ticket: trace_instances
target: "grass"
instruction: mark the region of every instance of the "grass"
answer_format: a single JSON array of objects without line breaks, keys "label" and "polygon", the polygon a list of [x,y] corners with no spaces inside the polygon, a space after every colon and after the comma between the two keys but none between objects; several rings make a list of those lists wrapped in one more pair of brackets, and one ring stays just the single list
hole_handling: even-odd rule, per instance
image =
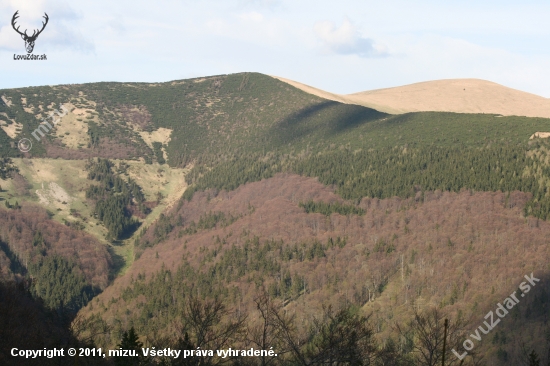
[{"label": "grass", "polygon": [[[80,146],[87,146],[90,141],[88,133],[88,127],[86,123],[78,120],[77,115],[70,113],[61,118],[60,122],[57,123],[54,132],[52,131],[68,148],[76,149]],[[67,107],[70,109],[70,106]]]},{"label": "grass", "polygon": [[[92,208],[85,199],[85,190],[91,183],[87,178],[87,174],[85,170],[86,161],[42,158],[29,159],[15,158],[14,162],[29,183],[30,194],[22,195],[17,193],[12,180],[0,181],[3,191],[0,195],[12,202],[32,202],[40,205],[52,213],[55,221],[62,223],[66,220],[70,221],[77,220],[71,214],[71,210],[75,210],[87,220],[84,230],[107,245],[113,257],[113,277],[124,273],[133,263],[134,256],[133,244],[135,236],[120,242],[110,243],[105,240],[107,230],[91,216]],[[166,165],[152,164],[147,164],[143,162],[122,160],[113,160],[116,166],[123,163],[128,165],[128,176],[136,180],[142,187],[147,200],[152,201],[157,200],[157,193],[161,193],[164,198],[143,221],[140,230],[147,227],[152,223],[169,207],[180,198],[186,188],[185,177],[189,169],[172,168]],[[66,204],[55,201],[48,203],[41,203],[35,191],[48,192],[50,183],[55,183],[74,199]]]},{"label": "grass", "polygon": [[[144,164],[131,161],[126,161],[130,166],[129,175],[141,185],[148,200],[155,198],[157,192],[161,193],[163,197],[160,202],[142,222],[141,227],[135,232],[133,236],[123,241],[122,245],[113,247],[115,253],[125,258],[124,264],[118,269],[117,275],[124,274],[134,261],[134,241],[141,231],[146,229],[159,218],[160,214],[164,212],[174,204],[179,199],[186,189],[185,176],[189,171],[189,169],[183,169],[171,168],[166,165],[152,164]],[[141,179],[141,183],[138,179]]]}]

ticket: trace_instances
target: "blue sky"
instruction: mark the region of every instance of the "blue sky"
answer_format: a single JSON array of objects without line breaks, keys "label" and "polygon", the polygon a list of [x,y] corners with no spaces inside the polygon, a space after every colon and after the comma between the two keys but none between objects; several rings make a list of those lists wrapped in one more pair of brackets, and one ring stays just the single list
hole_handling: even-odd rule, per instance
[{"label": "blue sky", "polygon": [[[433,1],[429,0],[397,1],[344,0],[340,1],[308,0],[162,0],[158,1],[126,0],[108,1],[0,0],[0,88],[106,81],[140,81],[155,82],[210,75],[252,71],[285,77],[336,93],[349,93],[444,78],[481,78],[550,98],[550,1]],[[24,41],[12,29],[10,22],[15,10],[19,10],[21,29],[39,28],[44,11],[51,20],[37,40],[34,53],[47,55],[48,61],[14,61],[13,54],[25,54]]]}]

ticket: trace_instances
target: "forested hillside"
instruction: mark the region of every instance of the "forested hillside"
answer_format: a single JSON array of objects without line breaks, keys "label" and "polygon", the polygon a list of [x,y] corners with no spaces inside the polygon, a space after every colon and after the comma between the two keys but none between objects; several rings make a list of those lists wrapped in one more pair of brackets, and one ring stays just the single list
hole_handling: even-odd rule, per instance
[{"label": "forested hillside", "polygon": [[26,204],[20,207],[13,207],[8,210],[0,208],[0,251],[4,260],[2,271],[6,278],[32,278],[30,291],[43,300],[48,307],[75,313],[91,299],[108,285],[111,262],[111,258],[104,245],[91,236],[52,221],[46,211],[36,206]]},{"label": "forested hillside", "polygon": [[[185,201],[143,236],[136,245],[145,249],[130,271],[89,305],[85,314],[101,314],[102,319],[124,319],[113,324],[111,337],[119,337],[124,330],[134,326],[138,334],[162,336],[178,334],[177,325],[183,323],[190,296],[222,299],[229,309],[247,315],[248,326],[256,327],[255,299],[264,291],[279,309],[295,316],[297,330],[306,332],[315,321],[323,316],[323,306],[357,309],[371,315],[369,322],[381,344],[403,341],[395,331],[397,326],[406,327],[415,309],[437,309],[453,320],[468,319],[470,324],[482,323],[483,316],[517,287],[526,273],[544,274],[547,264],[550,227],[547,222],[522,217],[522,209],[530,195],[517,192],[501,193],[464,191],[460,193],[428,192],[421,196],[405,199],[362,199],[356,209],[328,215],[311,212],[303,202],[327,202],[326,207],[347,207],[340,198],[314,180],[293,175],[278,175],[273,178],[245,185],[232,192],[197,192],[191,201]],[[548,305],[547,285],[543,284],[515,309],[514,316],[503,320],[497,331],[480,344],[479,349],[489,360],[498,356],[516,365],[523,358],[517,343],[524,342],[541,354],[546,353],[544,318]],[[219,222],[211,228],[191,232],[186,229],[211,212],[238,217],[233,223]],[[415,358],[413,350],[400,347],[404,358]],[[163,241],[156,241],[160,233]]]},{"label": "forested hillside", "polygon": [[[0,329],[0,336],[3,341],[0,347],[0,364],[5,365],[22,365],[26,366],[72,364],[59,357],[29,358],[11,356],[12,348],[35,350],[50,350],[71,347],[90,347],[94,344],[89,340],[79,340],[77,334],[84,324],[88,329],[92,329],[91,323],[77,319],[72,327],[70,322],[74,317],[47,307],[40,299],[33,297],[27,281],[23,281],[16,284],[12,282],[0,282],[0,310],[2,325]],[[78,365],[109,365],[103,358],[96,357],[78,358]]]},{"label": "forested hillside", "polygon": [[[392,115],[356,105],[347,105],[313,96],[268,76],[253,72],[159,83],[100,83],[0,90],[0,274],[7,284],[0,294],[14,293],[43,317],[56,310],[60,323],[77,315],[78,331],[61,325],[60,334],[104,347],[151,345],[181,349],[273,347],[281,355],[265,359],[231,357],[222,361],[237,365],[357,365],[369,359],[373,365],[440,365],[444,318],[450,319],[449,346],[463,353],[463,343],[491,310],[519,287],[526,274],[542,279],[491,332],[477,340],[464,365],[521,364],[536,354],[543,364],[548,361],[548,250],[550,207],[550,146],[544,138],[529,139],[536,131],[550,131],[549,119],[435,112]],[[41,121],[63,104],[68,111],[38,142],[33,135]],[[22,138],[32,139],[33,147],[28,153],[17,150],[17,142]],[[196,364],[215,365],[222,359],[203,358]],[[447,365],[459,365],[458,359],[447,350]],[[431,347],[431,362],[423,359],[423,352]],[[162,361],[140,357],[141,364]],[[163,364],[186,364],[166,358]]]},{"label": "forested hillside", "polygon": [[14,142],[23,137],[30,138],[40,121],[61,104],[67,104],[73,112],[66,117],[75,125],[80,125],[87,135],[78,146],[70,146],[68,140],[75,132],[67,131],[69,137],[57,134],[47,134],[41,144],[35,143],[29,155],[60,157],[72,159],[95,156],[117,158],[133,158],[144,157],[146,161],[159,160],[158,146],[148,145],[143,133],[166,129],[171,131],[170,139],[164,143],[170,166],[180,166],[197,159],[207,161],[254,152],[264,154],[274,151],[298,153],[303,150],[322,150],[331,145],[349,145],[351,149],[362,148],[394,147],[412,143],[432,145],[482,146],[489,143],[516,143],[524,141],[535,132],[547,128],[548,121],[540,118],[502,117],[493,115],[428,112],[393,116],[364,107],[329,101],[306,93],[276,79],[258,73],[242,73],[154,84],[138,83],[101,83],[0,90],[10,105],[0,102],[0,119],[7,125],[16,124],[17,138],[11,140],[0,131],[6,140],[2,147],[7,156],[20,156]]}]

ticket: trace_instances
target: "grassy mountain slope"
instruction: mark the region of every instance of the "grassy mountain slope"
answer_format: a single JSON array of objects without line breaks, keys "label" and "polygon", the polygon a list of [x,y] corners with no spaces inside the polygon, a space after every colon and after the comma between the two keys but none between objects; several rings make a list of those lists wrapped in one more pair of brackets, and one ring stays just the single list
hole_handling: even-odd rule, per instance
[{"label": "grassy mountain slope", "polygon": [[393,114],[398,114],[422,111],[433,111],[463,113],[480,113],[550,118],[550,100],[540,96],[506,87],[489,81],[477,79],[458,79],[436,80],[389,88],[365,91],[351,94],[343,95],[328,92],[288,79],[277,77],[276,78],[308,93],[327,99],[344,103],[360,105]]},{"label": "grassy mountain slope", "polygon": [[424,82],[397,87],[362,92],[346,95],[347,99],[353,103],[368,106],[384,106],[381,110],[391,109],[400,113],[423,111],[443,111],[465,113],[485,113],[550,118],[550,99],[533,94],[506,87],[489,81],[476,79],[450,79]]}]

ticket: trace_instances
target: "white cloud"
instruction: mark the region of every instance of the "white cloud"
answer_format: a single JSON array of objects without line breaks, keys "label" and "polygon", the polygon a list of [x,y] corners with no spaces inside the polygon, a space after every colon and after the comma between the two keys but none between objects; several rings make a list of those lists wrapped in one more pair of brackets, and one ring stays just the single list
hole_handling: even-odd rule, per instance
[{"label": "white cloud", "polygon": [[254,11],[252,11],[252,12],[240,14],[239,17],[241,19],[246,21],[250,21],[258,23],[262,21],[264,18],[262,14]]},{"label": "white cloud", "polygon": [[248,6],[260,7],[265,8],[269,8],[271,9],[282,6],[282,1],[280,0],[244,0],[243,5]]},{"label": "white cloud", "polygon": [[[0,5],[0,9],[2,12],[2,14],[10,14],[10,21],[11,17],[15,11],[19,11],[20,15],[25,13],[25,19],[28,19],[30,21],[34,21],[40,19],[44,14],[44,9],[47,7],[44,0],[31,1],[29,0],[4,0]],[[19,21],[23,22],[23,18]]]},{"label": "white cloud", "polygon": [[337,28],[333,22],[329,21],[321,21],[316,23],[313,29],[319,40],[322,42],[325,52],[344,55],[357,55],[361,57],[379,57],[388,55],[387,48],[383,45],[377,43],[373,40],[362,36],[357,28],[351,22],[348,18],[345,18],[341,26]]},{"label": "white cloud", "polygon": [[208,20],[205,24],[207,29],[214,33],[215,34],[222,34],[227,31],[226,28],[226,24],[224,20],[218,19],[211,19],[213,20]]},{"label": "white cloud", "polygon": [[0,28],[0,50],[6,50],[11,52],[19,49],[24,50],[23,46],[24,46],[23,40],[14,31],[10,25]]},{"label": "white cloud", "polygon": [[63,24],[59,24],[51,29],[49,33],[44,33],[43,41],[45,47],[49,46],[56,49],[65,50],[69,49],[75,51],[85,53],[93,53],[95,49],[94,43],[85,37],[75,28]]},{"label": "white cloud", "polygon": [[109,21],[106,22],[107,30],[113,34],[118,35],[123,34],[126,30],[126,26],[124,20],[124,16],[120,14],[116,14],[116,15],[112,17]]}]

